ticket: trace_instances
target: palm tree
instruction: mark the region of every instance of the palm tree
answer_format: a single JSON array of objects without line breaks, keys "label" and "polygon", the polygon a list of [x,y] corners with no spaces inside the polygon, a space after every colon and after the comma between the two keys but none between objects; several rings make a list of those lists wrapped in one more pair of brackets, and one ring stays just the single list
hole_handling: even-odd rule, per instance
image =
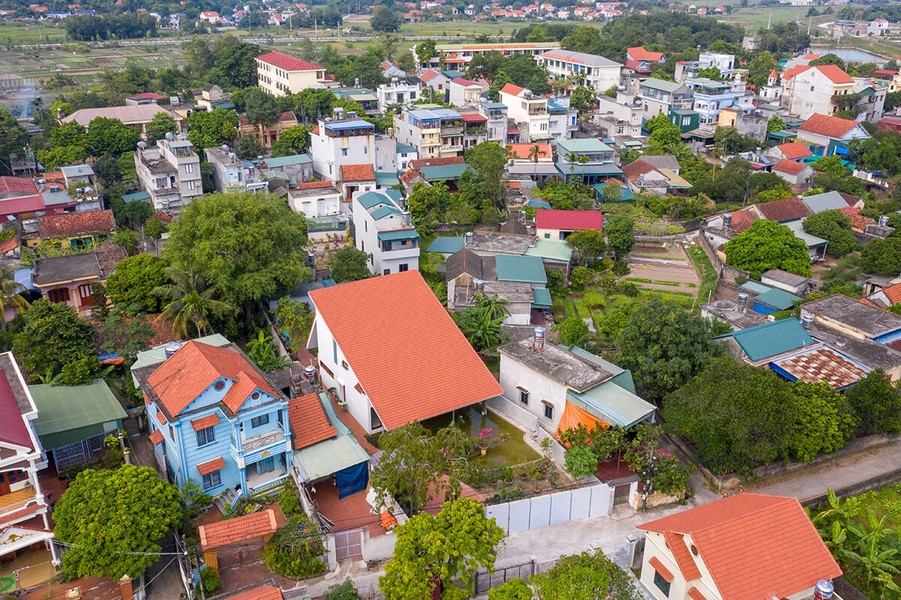
[{"label": "palm tree", "polygon": [[174,331],[185,339],[195,334],[201,336],[213,333],[209,320],[211,316],[221,316],[236,309],[228,303],[213,298],[217,292],[215,286],[207,287],[202,277],[193,272],[178,266],[172,266],[165,269],[173,283],[157,287],[153,292],[169,300],[159,317],[173,320]]},{"label": "palm tree", "polygon": [[478,308],[488,313],[492,319],[502,318],[505,319],[511,314],[508,307],[508,301],[504,298],[493,296],[488,296],[484,294],[476,294],[475,298]]},{"label": "palm tree", "polygon": [[4,332],[6,328],[5,314],[7,309],[14,309],[20,314],[24,312],[31,305],[24,297],[19,294],[27,289],[14,279],[14,271],[8,266],[0,266],[0,313],[4,318],[0,319],[0,327]]},{"label": "palm tree", "polygon": [[529,148],[528,157],[534,164],[535,171],[534,176],[537,181],[537,168],[540,157],[547,153],[542,149],[540,145],[536,144]]}]

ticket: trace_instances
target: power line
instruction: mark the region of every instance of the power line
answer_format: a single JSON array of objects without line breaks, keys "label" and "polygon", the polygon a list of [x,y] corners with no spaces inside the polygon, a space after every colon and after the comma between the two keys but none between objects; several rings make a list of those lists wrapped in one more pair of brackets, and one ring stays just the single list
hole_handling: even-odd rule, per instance
[{"label": "power line", "polygon": [[[107,550],[111,553],[118,554],[142,556],[183,556],[187,553],[181,552],[135,552],[116,550]],[[54,539],[54,543],[69,548],[75,549],[82,548],[82,546],[65,542],[58,539]]]}]

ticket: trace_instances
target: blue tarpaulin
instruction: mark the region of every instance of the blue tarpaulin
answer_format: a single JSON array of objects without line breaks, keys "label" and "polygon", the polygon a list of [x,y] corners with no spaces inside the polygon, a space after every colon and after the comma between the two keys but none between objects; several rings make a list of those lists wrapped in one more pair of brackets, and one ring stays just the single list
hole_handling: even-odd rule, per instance
[{"label": "blue tarpaulin", "polygon": [[368,468],[368,462],[363,462],[351,467],[346,468],[335,473],[337,489],[338,487],[339,500],[356,493],[365,490],[368,484],[369,471]]}]

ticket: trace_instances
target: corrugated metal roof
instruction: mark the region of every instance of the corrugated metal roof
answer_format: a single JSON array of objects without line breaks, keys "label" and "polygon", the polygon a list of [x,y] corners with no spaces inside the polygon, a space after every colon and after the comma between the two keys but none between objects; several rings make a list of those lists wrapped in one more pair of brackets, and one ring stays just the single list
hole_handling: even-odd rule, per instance
[{"label": "corrugated metal roof", "polygon": [[739,345],[751,361],[755,362],[773,356],[814,344],[815,342],[797,319],[791,318],[752,327],[730,334]]},{"label": "corrugated metal roof", "polygon": [[526,250],[525,255],[530,256],[536,256],[544,259],[568,263],[572,255],[572,248],[564,241],[540,238],[538,238],[534,246],[530,247]]},{"label": "corrugated metal roof", "polygon": [[759,295],[755,301],[780,310],[787,310],[793,307],[795,302],[801,301],[800,297],[780,289],[773,288]]},{"label": "corrugated metal roof", "polygon": [[425,166],[420,168],[420,172],[427,181],[437,181],[454,180],[458,179],[466,170],[470,168],[468,164],[459,164],[455,165],[431,166]]},{"label": "corrugated metal roof", "polygon": [[430,244],[426,251],[429,252],[435,252],[443,254],[453,254],[459,251],[463,248],[465,241],[464,237],[438,237]]},{"label": "corrugated metal roof", "polygon": [[54,386],[43,384],[28,386],[38,412],[38,419],[34,422],[35,430],[45,449],[52,449],[108,432],[104,429],[104,423],[123,420],[127,415],[103,379],[95,379],[91,383],[78,386]]},{"label": "corrugated metal roof", "polygon": [[656,407],[634,394],[621,387],[611,380],[581,393],[569,391],[567,395],[567,402],[574,402],[581,407],[610,424],[628,428],[646,419],[654,413]]},{"label": "corrugated metal roof", "polygon": [[519,282],[545,285],[547,282],[547,276],[541,258],[536,256],[524,256],[504,255],[500,254],[496,256],[497,278],[499,282]]},{"label": "corrugated metal roof", "polygon": [[552,305],[552,299],[550,293],[550,291],[545,288],[532,288],[533,295],[532,308],[550,308]]},{"label": "corrugated metal roof", "polygon": [[405,229],[403,230],[379,231],[377,235],[379,240],[384,242],[419,239],[419,233],[414,229]]}]

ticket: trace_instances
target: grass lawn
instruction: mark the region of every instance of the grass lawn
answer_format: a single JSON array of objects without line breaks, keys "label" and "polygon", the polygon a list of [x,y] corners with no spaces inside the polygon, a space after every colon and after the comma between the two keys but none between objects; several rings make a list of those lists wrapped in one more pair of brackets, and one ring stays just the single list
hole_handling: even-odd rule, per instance
[{"label": "grass lawn", "polygon": [[698,293],[698,305],[707,302],[709,296],[715,291],[717,279],[717,274],[708,257],[700,247],[696,246],[688,246],[686,249],[701,277],[701,284]]},{"label": "grass lawn", "polygon": [[730,14],[714,17],[722,22],[745,27],[749,33],[754,33],[761,28],[765,28],[770,20],[773,24],[801,19],[806,20],[807,7],[776,6],[778,7],[735,9]]},{"label": "grass lawn", "polygon": [[64,42],[67,34],[63,28],[34,23],[0,23],[0,42],[4,45],[29,44],[33,44],[53,42]]}]

